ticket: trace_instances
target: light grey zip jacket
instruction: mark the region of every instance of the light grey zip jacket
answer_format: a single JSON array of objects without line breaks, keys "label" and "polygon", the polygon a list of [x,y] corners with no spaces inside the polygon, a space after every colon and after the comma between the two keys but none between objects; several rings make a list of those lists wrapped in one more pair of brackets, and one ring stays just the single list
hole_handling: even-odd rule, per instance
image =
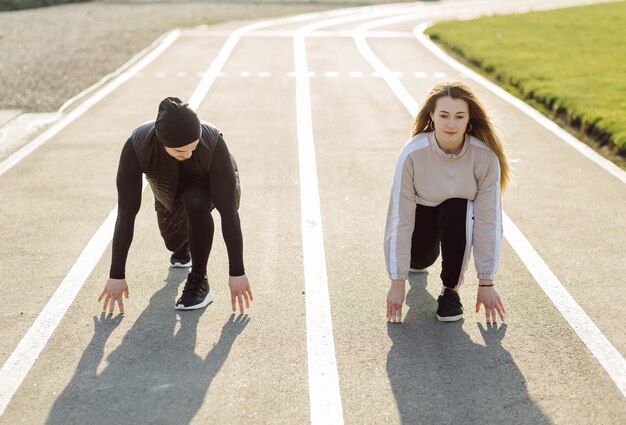
[{"label": "light grey zip jacket", "polygon": [[470,233],[478,279],[494,279],[498,266],[502,232],[502,222],[499,160],[493,151],[483,142],[472,136],[466,135],[463,147],[457,155],[445,153],[437,144],[433,132],[416,134],[404,147],[398,158],[395,170],[385,229],[384,248],[387,268],[390,278],[396,280],[407,280],[410,263],[411,239],[414,227],[416,204],[427,206],[437,206],[448,199],[455,198],[469,199],[473,212]]}]

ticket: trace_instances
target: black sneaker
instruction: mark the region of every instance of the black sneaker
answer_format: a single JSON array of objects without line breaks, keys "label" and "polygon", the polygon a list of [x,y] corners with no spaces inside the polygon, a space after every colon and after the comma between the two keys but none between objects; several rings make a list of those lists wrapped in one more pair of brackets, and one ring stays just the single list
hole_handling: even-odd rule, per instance
[{"label": "black sneaker", "polygon": [[446,322],[457,321],[461,319],[463,315],[463,308],[458,293],[451,289],[445,288],[443,294],[439,296],[437,300],[438,304],[437,315],[438,320]]},{"label": "black sneaker", "polygon": [[204,308],[213,301],[213,295],[210,289],[207,278],[205,276],[201,277],[192,272],[189,274],[183,290],[182,296],[177,300],[175,307],[178,310],[188,310]]},{"label": "black sneaker", "polygon": [[188,268],[192,266],[192,262],[188,244],[186,244],[184,248],[180,249],[172,254],[170,258],[170,266],[173,268]]},{"label": "black sneaker", "polygon": [[172,255],[170,259],[170,266],[173,268],[188,268],[192,266],[192,264],[191,257],[185,258],[176,258]]}]

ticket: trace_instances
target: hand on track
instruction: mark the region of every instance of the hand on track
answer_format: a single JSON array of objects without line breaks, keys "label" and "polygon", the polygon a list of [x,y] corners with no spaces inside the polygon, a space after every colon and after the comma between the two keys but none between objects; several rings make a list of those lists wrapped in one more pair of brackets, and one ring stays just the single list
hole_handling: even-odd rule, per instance
[{"label": "hand on track", "polygon": [[404,302],[405,296],[405,281],[401,280],[393,280],[390,288],[388,293],[387,302],[387,320],[393,323],[402,323],[402,307]]},{"label": "hand on track", "polygon": [[477,295],[476,308],[476,312],[479,312],[481,304],[484,304],[487,324],[497,323],[496,312],[497,312],[501,319],[504,320],[505,309],[498,293],[493,287],[481,287],[479,286]]},{"label": "hand on track", "polygon": [[253,296],[248,279],[246,275],[240,276],[229,276],[229,285],[231,292],[232,311],[236,313],[236,308],[237,302],[239,305],[240,313],[244,315],[244,299],[245,301],[245,309],[249,308],[250,303],[253,299]]},{"label": "hand on track", "polygon": [[125,279],[111,279],[111,278],[106,281],[105,287],[98,299],[98,303],[104,298],[103,312],[106,312],[108,307],[109,314],[113,315],[115,303],[117,301],[119,308],[120,314],[124,314],[123,294],[128,300],[129,294],[128,286]]}]

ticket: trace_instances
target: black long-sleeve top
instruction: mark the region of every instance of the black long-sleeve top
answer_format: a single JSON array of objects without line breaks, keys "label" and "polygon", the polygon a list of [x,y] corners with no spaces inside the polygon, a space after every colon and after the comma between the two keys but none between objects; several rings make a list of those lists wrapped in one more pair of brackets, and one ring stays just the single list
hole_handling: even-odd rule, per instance
[{"label": "black long-sleeve top", "polygon": [[[227,249],[229,261],[229,276],[240,276],[245,274],[243,259],[243,243],[235,191],[235,175],[229,152],[224,140],[220,137],[213,153],[208,179],[212,202],[220,214],[222,226],[222,233]],[[133,238],[135,218],[141,205],[142,185],[142,173],[139,161],[131,139],[127,140],[121,152],[116,182],[118,194],[118,213],[114,233],[112,247],[112,260],[109,278],[125,279],[125,266],[129,249]],[[194,177],[185,175],[187,169],[185,161],[179,161],[179,168],[181,183]],[[172,162],[177,160],[171,157]]]}]

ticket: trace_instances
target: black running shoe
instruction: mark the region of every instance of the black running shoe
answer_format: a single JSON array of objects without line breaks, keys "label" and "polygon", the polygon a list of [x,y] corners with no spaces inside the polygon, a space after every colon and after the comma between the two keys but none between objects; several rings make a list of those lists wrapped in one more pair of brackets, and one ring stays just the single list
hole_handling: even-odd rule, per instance
[{"label": "black running shoe", "polygon": [[445,287],[444,293],[438,297],[437,301],[438,303],[437,316],[438,320],[446,322],[457,321],[461,319],[463,315],[463,309],[459,295],[456,291]]},{"label": "black running shoe", "polygon": [[170,266],[173,268],[188,268],[192,266],[192,264],[191,257],[183,258],[176,258],[172,255],[170,259]]},{"label": "black running shoe", "polygon": [[170,260],[170,266],[173,268],[187,268],[192,266],[191,256],[188,243],[184,247],[176,251],[171,255]]},{"label": "black running shoe", "polygon": [[213,301],[213,295],[211,291],[206,277],[197,275],[192,272],[189,274],[183,290],[182,296],[177,300],[175,308],[178,310],[185,310],[200,309],[205,307]]}]

